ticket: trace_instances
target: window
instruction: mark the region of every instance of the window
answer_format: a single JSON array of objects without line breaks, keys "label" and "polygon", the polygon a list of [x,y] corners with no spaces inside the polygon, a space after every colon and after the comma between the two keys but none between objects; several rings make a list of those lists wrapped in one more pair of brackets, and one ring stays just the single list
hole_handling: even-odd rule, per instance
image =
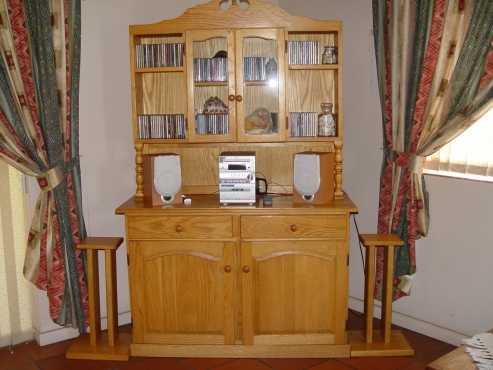
[{"label": "window", "polygon": [[31,303],[32,291],[31,284],[23,277],[23,266],[26,244],[26,215],[25,208],[26,202],[22,184],[22,175],[16,170],[0,160],[0,348],[9,345],[32,339]]},{"label": "window", "polygon": [[424,172],[428,174],[436,174],[440,175],[493,182],[493,108],[492,108],[462,134],[437,152],[426,159]]}]

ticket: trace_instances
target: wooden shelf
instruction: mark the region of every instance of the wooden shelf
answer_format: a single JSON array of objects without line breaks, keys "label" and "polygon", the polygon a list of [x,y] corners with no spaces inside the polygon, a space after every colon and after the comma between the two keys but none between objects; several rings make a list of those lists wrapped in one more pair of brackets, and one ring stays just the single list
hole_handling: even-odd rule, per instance
[{"label": "wooden shelf", "polygon": [[337,136],[329,136],[325,137],[319,136],[297,137],[295,137],[289,136],[287,140],[292,141],[314,142],[332,142],[337,140],[341,140],[341,137]]},{"label": "wooden shelf", "polygon": [[136,139],[136,143],[149,144],[157,144],[176,143],[185,143],[189,140],[187,138],[183,139],[174,138],[172,139],[158,139],[154,138],[156,139]]},{"label": "wooden shelf", "polygon": [[340,67],[339,66],[338,64],[307,64],[303,65],[290,65],[287,67],[291,70],[336,70]]},{"label": "wooden shelf", "polygon": [[248,86],[269,86],[269,80],[263,80],[259,81],[245,81],[245,85]]},{"label": "wooden shelf", "polygon": [[135,70],[136,73],[164,73],[183,72],[185,70],[183,66],[179,67],[160,67],[144,68],[140,68]]},{"label": "wooden shelf", "polygon": [[209,87],[224,86],[228,86],[228,81],[207,81],[202,82],[194,82],[194,86],[197,87]]}]

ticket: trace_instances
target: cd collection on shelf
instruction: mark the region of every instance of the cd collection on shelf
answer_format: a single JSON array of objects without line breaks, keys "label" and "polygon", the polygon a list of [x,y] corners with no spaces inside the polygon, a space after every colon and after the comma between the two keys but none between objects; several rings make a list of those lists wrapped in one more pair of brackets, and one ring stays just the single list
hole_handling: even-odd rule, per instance
[{"label": "cd collection on shelf", "polygon": [[267,64],[268,58],[264,57],[244,57],[244,81],[267,81],[267,70],[266,66]]},{"label": "cd collection on shelf", "polygon": [[196,116],[196,133],[202,135],[224,135],[228,134],[229,130],[229,126],[228,122],[229,120],[229,116],[227,113],[223,114],[209,114],[197,113]]},{"label": "cd collection on shelf", "polygon": [[318,112],[291,112],[289,117],[290,119],[290,131],[291,137],[314,137],[318,136]]},{"label": "cd collection on shelf", "polygon": [[222,82],[227,81],[228,75],[228,71],[227,69],[228,65],[227,58],[194,58],[194,82]]},{"label": "cd collection on shelf", "polygon": [[138,135],[139,139],[185,139],[186,126],[184,114],[152,114],[148,115],[138,115]]},{"label": "cd collection on shelf", "polygon": [[173,67],[179,67],[183,66],[184,43],[167,43],[165,44],[142,44],[136,45],[136,64],[137,68]]},{"label": "cd collection on shelf", "polygon": [[288,63],[292,65],[318,64],[322,64],[322,52],[320,44],[320,41],[288,41]]}]

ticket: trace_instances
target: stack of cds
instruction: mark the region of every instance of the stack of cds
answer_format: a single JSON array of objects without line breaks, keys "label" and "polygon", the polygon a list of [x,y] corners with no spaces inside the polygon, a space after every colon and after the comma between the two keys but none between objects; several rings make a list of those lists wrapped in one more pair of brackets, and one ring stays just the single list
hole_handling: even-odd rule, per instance
[{"label": "stack of cds", "polygon": [[227,58],[194,58],[194,81],[197,82],[226,81],[227,81]]},{"label": "stack of cds", "polygon": [[157,115],[151,114],[153,115],[138,115],[138,133],[139,139],[184,139],[186,128],[184,114],[167,114]]},{"label": "stack of cds", "polygon": [[210,135],[223,135],[228,134],[229,130],[228,120],[229,116],[228,114],[206,114],[200,113],[196,115],[196,133],[203,135],[209,134]]},{"label": "stack of cds", "polygon": [[291,137],[314,137],[318,136],[318,112],[291,112],[290,117]]},{"label": "stack of cds", "polygon": [[320,45],[320,41],[288,41],[288,63],[293,65],[314,64],[321,64],[321,56],[322,54]]},{"label": "stack of cds", "polygon": [[171,67],[179,67],[183,66],[184,43],[174,43],[172,44],[144,44],[136,45],[136,54],[137,68]]},{"label": "stack of cds", "polygon": [[244,57],[244,81],[267,81],[267,71],[266,66],[267,62],[267,58],[263,57]]}]

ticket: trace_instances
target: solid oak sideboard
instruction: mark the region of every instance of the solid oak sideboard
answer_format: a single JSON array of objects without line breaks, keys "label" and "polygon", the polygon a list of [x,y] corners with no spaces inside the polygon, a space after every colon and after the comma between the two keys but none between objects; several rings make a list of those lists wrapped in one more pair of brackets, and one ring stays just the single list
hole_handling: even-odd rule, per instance
[{"label": "solid oak sideboard", "polygon": [[272,207],[263,207],[260,201],[253,207],[237,206],[221,207],[217,195],[195,195],[191,206],[148,207],[134,197],[116,209],[116,213],[125,215],[133,328],[131,350],[132,356],[207,357],[349,357],[350,351],[346,330],[348,291],[348,247],[350,214],[358,210],[347,196],[328,205],[321,206],[293,204],[291,196],[275,196]]}]

